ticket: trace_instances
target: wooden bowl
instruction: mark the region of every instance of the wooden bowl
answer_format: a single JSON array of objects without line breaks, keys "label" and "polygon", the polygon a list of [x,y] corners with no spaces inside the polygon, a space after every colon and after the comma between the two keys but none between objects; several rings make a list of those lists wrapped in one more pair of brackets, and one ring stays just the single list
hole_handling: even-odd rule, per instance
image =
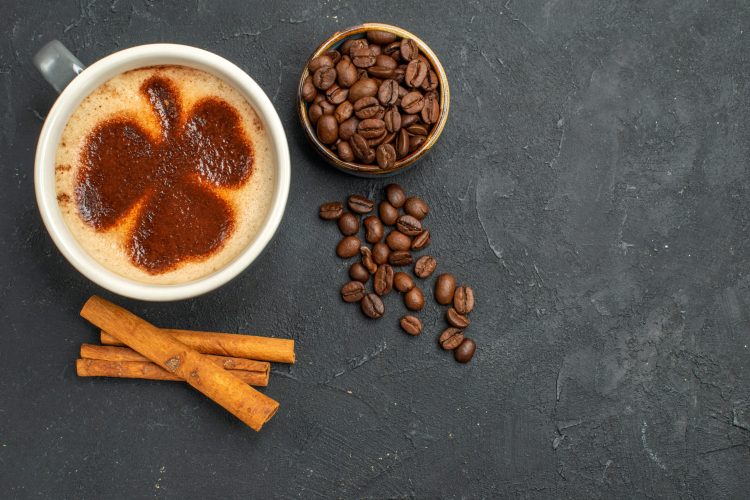
[{"label": "wooden bowl", "polygon": [[[405,170],[426,154],[438,139],[446,123],[448,115],[450,102],[450,94],[447,76],[443,67],[434,53],[422,40],[413,34],[399,27],[378,23],[365,23],[335,33],[321,44],[306,63],[300,79],[298,90],[298,111],[300,120],[308,138],[318,152],[329,163],[340,170],[355,175],[365,177],[383,177],[393,175]],[[308,105],[301,97],[303,84],[309,74],[308,65],[310,61],[332,49],[336,48],[348,38],[363,38],[366,32],[374,30],[385,31],[394,34],[401,38],[412,38],[418,46],[419,50],[429,61],[438,76],[439,82],[438,90],[441,111],[438,120],[432,128],[424,143],[416,150],[395,162],[394,167],[384,170],[376,164],[366,164],[343,161],[332,151],[317,138],[315,127],[311,122],[308,116]]]}]

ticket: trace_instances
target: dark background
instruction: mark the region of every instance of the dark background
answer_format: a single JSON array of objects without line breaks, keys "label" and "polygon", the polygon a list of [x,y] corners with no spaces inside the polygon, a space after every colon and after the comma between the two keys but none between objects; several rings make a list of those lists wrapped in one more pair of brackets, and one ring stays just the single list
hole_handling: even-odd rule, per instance
[{"label": "dark background", "polygon": [[[141,2],[2,2],[0,53],[0,235],[0,494],[5,497],[203,497],[473,498],[478,497],[745,497],[750,487],[750,278],[748,149],[750,133],[750,12],[745,2],[637,2],[578,0],[483,2]],[[249,72],[273,100],[287,131],[293,167],[290,201],[276,239],[247,271],[221,290],[193,300],[159,305],[116,298],[88,282],[61,257],[43,228],[33,195],[33,156],[37,136],[55,95],[29,62],[36,48],[57,37],[86,63],[130,45],[164,41],[194,45],[218,53]],[[404,308],[395,295],[388,296],[386,318],[371,322],[337,296],[348,266],[333,255],[338,230],[317,218],[317,205],[355,192],[375,196],[386,182],[358,179],[331,170],[308,147],[295,115],[294,100],[298,76],[312,49],[333,31],[361,22],[378,20],[400,25],[428,41],[451,77],[452,105],[447,127],[433,152],[397,181],[433,205],[427,223],[435,237],[429,252],[476,291],[478,304],[469,333],[480,346],[472,364],[461,366],[435,345],[443,311],[430,300],[422,315],[427,332],[410,338],[396,327]],[[276,367],[267,393],[281,402],[281,412],[257,434],[196,392],[177,384],[113,379],[77,380],[73,366],[80,343],[95,341],[95,329],[77,316],[82,303],[94,292],[116,300],[158,325],[276,335],[297,340],[298,364]]]}]

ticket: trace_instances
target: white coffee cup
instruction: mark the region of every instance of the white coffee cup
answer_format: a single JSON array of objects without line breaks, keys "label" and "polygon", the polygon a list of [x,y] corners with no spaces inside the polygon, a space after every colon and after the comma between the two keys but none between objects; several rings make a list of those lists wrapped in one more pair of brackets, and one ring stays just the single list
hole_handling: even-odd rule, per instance
[{"label": "white coffee cup", "polygon": [[[173,44],[152,44],[125,49],[103,58],[86,68],[56,39],[44,46],[34,57],[34,63],[45,78],[60,94],[47,116],[38,141],[35,162],[35,187],[37,202],[44,224],[58,249],[76,269],[93,282],[115,293],[132,298],[154,301],[169,301],[194,297],[220,287],[235,277],[251,264],[271,240],[281,221],[285,209],[290,183],[290,162],[287,141],[281,122],[269,98],[251,77],[234,64],[215,54],[198,48]],[[215,75],[239,91],[254,109],[268,132],[275,160],[275,184],[270,209],[257,236],[234,260],[221,269],[203,278],[182,284],[166,285],[147,284],[123,277],[107,269],[93,259],[75,239],[67,227],[56,199],[55,170],[56,151],[63,131],[69,119],[84,98],[106,81],[128,70],[155,65],[180,65],[195,68]]]}]

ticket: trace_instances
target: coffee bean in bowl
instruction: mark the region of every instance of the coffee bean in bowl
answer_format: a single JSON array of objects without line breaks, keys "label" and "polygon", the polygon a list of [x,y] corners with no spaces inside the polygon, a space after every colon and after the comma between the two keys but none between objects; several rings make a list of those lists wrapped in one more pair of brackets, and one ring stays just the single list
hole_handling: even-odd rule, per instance
[{"label": "coffee bean in bowl", "polygon": [[405,30],[394,26],[377,23],[367,23],[338,32],[325,41],[313,54],[302,72],[298,92],[298,107],[300,120],[308,137],[316,149],[327,161],[340,170],[360,176],[377,177],[391,175],[404,170],[424,155],[436,142],[446,123],[449,107],[450,93],[446,74],[435,54],[422,40]]}]

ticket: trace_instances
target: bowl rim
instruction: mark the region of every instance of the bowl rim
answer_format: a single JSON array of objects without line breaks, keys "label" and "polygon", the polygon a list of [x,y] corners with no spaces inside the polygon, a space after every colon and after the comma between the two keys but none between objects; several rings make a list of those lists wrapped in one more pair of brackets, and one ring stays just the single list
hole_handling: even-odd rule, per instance
[{"label": "bowl rim", "polygon": [[[281,121],[270,99],[253,78],[232,62],[212,52],[190,46],[175,44],[148,44],[123,49],[100,59],[89,66],[62,91],[51,108],[38,139],[35,160],[35,192],[40,215],[51,238],[64,257],[84,276],[101,287],[123,296],[148,301],[171,301],[191,298],[211,291],[227,283],[247,268],[269,244],[281,223],[287,202],[291,180],[291,168],[287,140]],[[261,228],[253,239],[234,259],[219,269],[201,278],[180,284],[151,284],[124,277],[105,267],[88,254],[68,229],[56,200],[55,161],[57,146],[63,130],[73,112],[81,101],[105,81],[128,70],[159,64],[173,64],[186,66],[206,71],[220,78],[238,90],[250,103],[267,129],[275,159],[275,173],[274,196]]]},{"label": "bowl rim", "polygon": [[[329,164],[346,173],[368,177],[381,177],[393,175],[402,172],[422,158],[437,141],[441,134],[446,124],[450,108],[450,89],[446,72],[436,55],[424,41],[412,33],[402,28],[392,25],[381,23],[363,23],[336,32],[319,45],[305,63],[299,82],[297,95],[299,119],[308,139]],[[371,165],[354,162],[347,162],[340,159],[318,139],[307,112],[308,105],[302,98],[302,88],[306,79],[310,74],[308,67],[312,60],[328,51],[348,38],[368,32],[369,31],[384,31],[395,34],[400,37],[413,39],[418,46],[420,51],[428,60],[437,74],[440,83],[439,92],[441,112],[437,122],[428,135],[424,143],[416,150],[403,158],[396,161],[393,168],[386,170],[381,169],[376,163]]]}]

